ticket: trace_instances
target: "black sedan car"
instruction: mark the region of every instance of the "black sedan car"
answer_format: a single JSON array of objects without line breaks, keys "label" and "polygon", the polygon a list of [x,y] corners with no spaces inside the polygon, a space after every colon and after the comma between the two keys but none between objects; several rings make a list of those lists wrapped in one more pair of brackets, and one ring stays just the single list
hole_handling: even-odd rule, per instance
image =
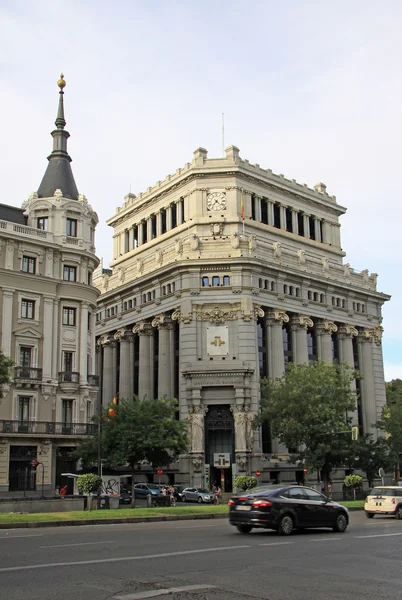
[{"label": "black sedan car", "polygon": [[295,529],[310,528],[331,528],[337,532],[344,532],[347,528],[349,521],[347,509],[313,489],[297,485],[290,485],[281,487],[263,487],[250,490],[239,496],[234,496],[229,502],[229,524],[236,526],[240,533],[247,534],[254,528],[264,528],[276,530],[280,535],[290,535]]}]

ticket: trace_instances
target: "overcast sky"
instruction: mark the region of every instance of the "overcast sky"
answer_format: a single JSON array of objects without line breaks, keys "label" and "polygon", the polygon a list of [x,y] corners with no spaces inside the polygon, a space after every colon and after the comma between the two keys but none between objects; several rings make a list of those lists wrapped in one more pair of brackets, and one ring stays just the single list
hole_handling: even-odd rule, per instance
[{"label": "overcast sky", "polygon": [[402,61],[402,2],[394,1],[353,0],[333,2],[302,0],[275,1],[163,0],[92,1],[88,0],[3,0],[0,5],[0,166],[2,202],[18,206],[39,186],[53,144],[50,135],[56,114],[58,97],[56,83],[61,70],[66,78],[65,104],[70,156],[77,185],[98,213],[97,252],[107,264],[112,258],[112,230],[104,224],[129,190],[137,195],[192,159],[193,150],[200,145],[208,149],[210,158],[222,155],[221,114],[225,113],[226,145],[235,144],[244,158],[310,186],[321,180],[348,210],[342,218],[342,245],[353,268],[379,273],[378,289],[393,295],[384,309],[384,354],[387,379],[402,377],[401,259]]}]

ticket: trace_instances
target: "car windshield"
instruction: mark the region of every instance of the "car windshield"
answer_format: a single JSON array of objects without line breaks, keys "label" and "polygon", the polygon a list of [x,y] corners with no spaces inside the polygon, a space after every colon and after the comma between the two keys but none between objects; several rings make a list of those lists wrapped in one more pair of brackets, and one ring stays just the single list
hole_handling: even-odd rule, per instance
[{"label": "car windshield", "polygon": [[397,495],[398,490],[393,489],[381,488],[375,488],[371,491],[370,495],[373,496],[393,496]]},{"label": "car windshield", "polygon": [[283,486],[274,486],[270,485],[272,486],[260,486],[246,490],[246,492],[242,492],[241,494],[255,495],[264,494],[269,494],[274,492],[281,488]]},{"label": "car windshield", "polygon": [[209,490],[205,489],[201,489],[201,488],[197,490],[201,493],[209,494],[210,493]]}]

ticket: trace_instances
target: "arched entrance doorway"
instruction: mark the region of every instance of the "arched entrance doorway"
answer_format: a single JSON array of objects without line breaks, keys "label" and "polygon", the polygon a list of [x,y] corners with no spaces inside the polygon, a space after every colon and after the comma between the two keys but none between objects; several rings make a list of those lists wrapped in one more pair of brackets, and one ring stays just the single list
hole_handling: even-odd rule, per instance
[{"label": "arched entrance doorway", "polygon": [[[224,492],[231,492],[233,487],[232,478],[232,465],[235,459],[234,432],[234,427],[233,416],[228,405],[209,405],[205,418],[205,461],[210,469],[210,486],[214,484],[221,487]],[[214,466],[218,464],[217,459],[219,459],[219,466]]]}]

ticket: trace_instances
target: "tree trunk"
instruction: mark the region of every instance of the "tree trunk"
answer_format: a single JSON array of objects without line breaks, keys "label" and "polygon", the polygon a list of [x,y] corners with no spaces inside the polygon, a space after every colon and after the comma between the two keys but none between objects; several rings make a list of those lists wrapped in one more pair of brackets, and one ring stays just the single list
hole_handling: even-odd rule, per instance
[{"label": "tree trunk", "polygon": [[132,467],[131,476],[131,495],[132,493],[131,501],[131,507],[134,508],[135,506],[135,492],[134,488],[135,484],[134,475],[134,467]]}]

